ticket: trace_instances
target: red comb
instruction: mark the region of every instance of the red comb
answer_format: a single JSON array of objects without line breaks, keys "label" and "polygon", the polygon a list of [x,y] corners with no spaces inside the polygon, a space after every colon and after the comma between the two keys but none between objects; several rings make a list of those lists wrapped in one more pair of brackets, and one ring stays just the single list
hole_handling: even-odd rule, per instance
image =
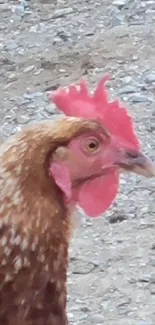
[{"label": "red comb", "polygon": [[64,89],[61,88],[56,91],[51,93],[49,97],[64,114],[68,116],[81,117],[89,119],[99,119],[111,134],[116,137],[121,141],[133,149],[140,149],[140,143],[138,138],[135,132],[132,119],[128,114],[127,110],[121,106],[118,100],[111,102],[108,101],[108,93],[105,84],[109,77],[110,76],[104,76],[99,83],[94,93],[95,94],[90,94],[87,85],[85,81],[80,81],[79,89],[75,86],[70,86],[68,92]]}]

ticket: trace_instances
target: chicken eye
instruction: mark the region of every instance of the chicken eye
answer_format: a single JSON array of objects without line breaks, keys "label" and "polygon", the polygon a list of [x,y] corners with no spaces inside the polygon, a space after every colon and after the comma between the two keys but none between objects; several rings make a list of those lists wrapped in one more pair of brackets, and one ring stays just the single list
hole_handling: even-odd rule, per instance
[{"label": "chicken eye", "polygon": [[99,146],[99,141],[96,139],[90,139],[86,141],[85,145],[85,149],[90,152],[93,152],[97,150]]}]

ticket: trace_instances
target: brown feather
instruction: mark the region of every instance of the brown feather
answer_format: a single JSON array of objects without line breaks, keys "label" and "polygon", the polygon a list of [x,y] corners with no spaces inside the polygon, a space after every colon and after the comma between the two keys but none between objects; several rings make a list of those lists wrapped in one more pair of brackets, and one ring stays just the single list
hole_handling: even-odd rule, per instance
[{"label": "brown feather", "polygon": [[50,122],[44,122],[27,128],[17,135],[11,138],[0,147],[0,184],[1,188],[0,201],[0,324],[7,325],[67,325],[66,306],[66,277],[68,262],[68,246],[71,233],[71,207],[67,207],[64,203],[62,193],[48,174],[48,165],[53,153],[58,146],[67,144],[70,139],[83,132],[99,127],[96,122],[67,118],[56,123]]}]

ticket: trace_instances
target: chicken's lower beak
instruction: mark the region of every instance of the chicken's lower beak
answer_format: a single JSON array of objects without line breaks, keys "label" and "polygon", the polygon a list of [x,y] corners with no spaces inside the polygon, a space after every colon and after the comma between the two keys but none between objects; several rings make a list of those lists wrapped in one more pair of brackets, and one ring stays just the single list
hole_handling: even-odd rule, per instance
[{"label": "chicken's lower beak", "polygon": [[146,177],[151,177],[155,176],[155,163],[151,161],[148,157],[143,154],[139,152],[131,151],[129,151],[125,153],[122,153],[124,157],[121,157],[119,162],[117,162],[117,165],[119,165],[119,167],[125,171],[132,172],[142,175]]}]

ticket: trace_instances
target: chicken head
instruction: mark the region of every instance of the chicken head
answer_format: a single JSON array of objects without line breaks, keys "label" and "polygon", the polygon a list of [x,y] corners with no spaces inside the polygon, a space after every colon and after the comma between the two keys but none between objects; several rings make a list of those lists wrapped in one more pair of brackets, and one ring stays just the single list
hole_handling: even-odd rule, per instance
[{"label": "chicken head", "polygon": [[78,87],[71,85],[67,91],[61,88],[56,91],[51,93],[49,97],[65,115],[85,118],[89,120],[97,120],[101,128],[95,132],[83,135],[76,138],[72,139],[67,148],[70,153],[62,163],[58,157],[57,161],[51,167],[51,172],[54,176],[56,181],[64,192],[67,199],[77,203],[83,208],[87,215],[94,217],[103,213],[111,204],[117,193],[119,185],[119,175],[121,171],[134,172],[149,177],[155,175],[155,167],[141,152],[141,147],[140,142],[135,132],[132,119],[129,115],[127,109],[122,106],[117,99],[111,103],[108,99],[108,94],[105,85],[108,78],[106,75],[99,83],[93,95],[89,91],[86,82],[82,81]]},{"label": "chicken head", "polygon": [[153,163],[137,149],[135,150],[128,148],[128,143],[125,145],[118,141],[118,139],[108,133],[100,122],[94,122],[96,129],[94,130],[86,131],[70,140],[66,146],[59,146],[53,154],[49,169],[50,173],[54,178],[56,183],[63,192],[68,203],[79,204],[83,209],[87,215],[94,217],[104,213],[110,206],[117,194],[119,186],[119,178],[120,172],[126,171],[133,172],[149,177],[155,175],[155,167]]}]

